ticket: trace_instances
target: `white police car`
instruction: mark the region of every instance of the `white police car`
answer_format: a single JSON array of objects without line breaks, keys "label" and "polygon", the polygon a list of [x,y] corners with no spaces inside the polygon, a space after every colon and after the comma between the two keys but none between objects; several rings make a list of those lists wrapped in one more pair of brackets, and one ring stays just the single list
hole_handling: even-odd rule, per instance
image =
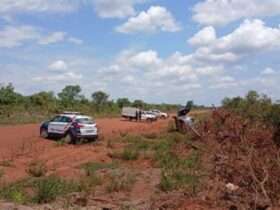
[{"label": "white police car", "polygon": [[73,144],[77,143],[80,139],[95,140],[98,138],[98,130],[96,124],[92,118],[88,116],[75,112],[64,112],[64,113],[56,116],[52,119],[43,123],[40,127],[40,136],[44,138],[64,138],[65,143],[73,143]]}]

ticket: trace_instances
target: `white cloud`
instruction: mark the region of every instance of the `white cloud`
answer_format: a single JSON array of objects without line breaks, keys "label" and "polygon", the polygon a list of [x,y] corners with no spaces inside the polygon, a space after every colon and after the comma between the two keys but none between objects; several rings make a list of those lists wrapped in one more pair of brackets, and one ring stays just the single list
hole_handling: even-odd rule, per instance
[{"label": "white cloud", "polygon": [[80,2],[76,0],[1,0],[0,3],[0,13],[8,13],[29,12],[70,12],[77,9],[79,6]]},{"label": "white cloud", "polygon": [[93,0],[94,5],[97,15],[103,18],[122,18],[130,16],[135,15],[136,11],[135,13],[134,4],[138,2],[134,0]]},{"label": "white cloud", "polygon": [[224,69],[223,66],[205,66],[201,67],[196,69],[198,70],[195,70],[199,73],[198,74],[205,76],[216,76],[221,75],[224,73]]},{"label": "white cloud", "polygon": [[34,77],[31,79],[35,82],[72,82],[77,80],[81,80],[83,78],[82,74],[80,74],[73,72],[67,72],[63,73],[54,75],[50,75]]},{"label": "white cloud", "polygon": [[264,69],[261,73],[261,75],[265,75],[264,76],[268,75],[272,75],[276,74],[276,71],[274,69],[267,67],[269,68]]},{"label": "white cloud", "polygon": [[34,27],[30,26],[20,26],[16,27],[12,26],[5,26],[0,32],[0,48],[11,48],[20,46],[24,43],[22,42],[28,41],[35,40],[40,36],[38,32]]},{"label": "white cloud", "polygon": [[188,41],[191,45],[195,46],[199,46],[208,45],[212,43],[216,40],[216,33],[215,29],[211,26],[204,28],[196,34]]},{"label": "white cloud", "polygon": [[193,9],[194,13],[193,19],[197,22],[206,25],[225,25],[231,22],[244,18],[256,17],[260,17],[275,16],[280,14],[280,0],[205,0],[196,4]]},{"label": "white cloud", "polygon": [[190,56],[195,62],[217,62],[226,63],[239,61],[238,60],[243,57],[258,53],[263,53],[272,50],[276,50],[280,49],[280,28],[274,28],[266,26],[264,22],[258,19],[253,20],[246,20],[236,29],[233,32],[219,38],[214,36],[215,32],[213,28],[209,28],[203,29],[192,37],[189,41],[192,45],[200,47]]},{"label": "white cloud", "polygon": [[60,42],[67,41],[70,43],[78,44],[82,44],[83,42],[82,40],[72,37],[68,37],[68,35],[64,32],[55,32],[51,33],[47,36],[43,35],[43,31],[39,28],[33,26],[25,25],[17,26],[19,25],[8,25],[0,29],[0,48],[12,48],[21,46],[25,43],[30,42],[36,42],[42,45],[46,45],[55,43]]},{"label": "white cloud", "polygon": [[72,43],[79,45],[83,44],[83,40],[73,37],[69,37],[68,40],[71,44]]},{"label": "white cloud", "polygon": [[152,50],[150,50],[146,51],[140,52],[128,58],[129,63],[137,67],[144,67],[144,68],[157,66],[158,65],[161,63],[161,59],[158,56],[157,52],[156,52]]},{"label": "white cloud", "polygon": [[39,40],[39,44],[46,45],[55,43],[64,41],[66,37],[66,33],[64,32],[56,32],[52,33],[47,36],[43,37]]},{"label": "white cloud", "polygon": [[181,30],[180,26],[177,22],[173,16],[166,8],[159,6],[151,6],[147,11],[143,11],[138,14],[137,16],[129,18],[128,21],[121,25],[116,28],[117,31],[123,33],[127,33],[127,34],[140,32],[149,33],[158,31],[175,32]]},{"label": "white cloud", "polygon": [[232,33],[217,40],[213,46],[216,51],[232,51],[238,53],[250,53],[254,51],[261,50],[262,52],[266,50],[276,49],[280,47],[280,28],[273,28],[266,26],[264,22],[258,19],[253,20],[246,20],[234,31]]},{"label": "white cloud", "polygon": [[53,71],[64,71],[68,69],[68,66],[66,62],[62,60],[58,60],[54,62],[49,65],[48,68]]}]

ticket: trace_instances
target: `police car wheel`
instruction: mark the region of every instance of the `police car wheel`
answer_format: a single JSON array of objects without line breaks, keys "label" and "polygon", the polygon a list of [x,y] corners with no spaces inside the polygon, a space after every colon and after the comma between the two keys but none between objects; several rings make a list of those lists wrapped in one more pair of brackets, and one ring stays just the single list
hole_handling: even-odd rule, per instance
[{"label": "police car wheel", "polygon": [[46,139],[47,137],[48,139],[49,134],[48,136],[48,131],[45,129],[41,129],[40,134],[41,137]]},{"label": "police car wheel", "polygon": [[74,141],[73,136],[69,133],[68,132],[64,138],[64,142],[68,144],[73,143],[74,143]]}]

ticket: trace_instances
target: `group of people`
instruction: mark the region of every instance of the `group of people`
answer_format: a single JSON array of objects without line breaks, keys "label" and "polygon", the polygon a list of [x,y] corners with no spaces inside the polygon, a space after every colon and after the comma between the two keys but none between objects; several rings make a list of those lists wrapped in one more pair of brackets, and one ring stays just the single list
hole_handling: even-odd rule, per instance
[{"label": "group of people", "polygon": [[136,113],[136,119],[137,121],[141,121],[142,113],[142,111],[141,110],[137,110]]}]

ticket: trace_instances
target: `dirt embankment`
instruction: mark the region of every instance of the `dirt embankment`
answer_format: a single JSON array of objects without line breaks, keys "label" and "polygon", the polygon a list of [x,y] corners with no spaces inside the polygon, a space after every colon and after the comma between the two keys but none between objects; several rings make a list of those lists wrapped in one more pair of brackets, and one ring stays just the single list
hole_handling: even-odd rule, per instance
[{"label": "dirt embankment", "polygon": [[125,121],[124,120],[113,118],[115,119],[100,119],[96,121],[99,128],[101,136],[100,141],[94,144],[74,145],[65,145],[61,146],[54,141],[43,139],[39,137],[39,124],[35,124],[11,126],[4,126],[0,127],[0,131],[1,135],[0,140],[0,156],[1,168],[4,168],[5,175],[3,177],[5,181],[12,182],[23,178],[27,176],[26,170],[30,162],[39,160],[47,163],[49,173],[53,173],[71,178],[75,177],[79,172],[78,167],[82,164],[91,161],[106,162],[110,162],[110,158],[108,156],[108,149],[106,145],[109,140],[113,141],[116,136],[127,133],[140,133],[159,132],[167,126],[168,120],[160,121],[153,123],[141,123]]}]

